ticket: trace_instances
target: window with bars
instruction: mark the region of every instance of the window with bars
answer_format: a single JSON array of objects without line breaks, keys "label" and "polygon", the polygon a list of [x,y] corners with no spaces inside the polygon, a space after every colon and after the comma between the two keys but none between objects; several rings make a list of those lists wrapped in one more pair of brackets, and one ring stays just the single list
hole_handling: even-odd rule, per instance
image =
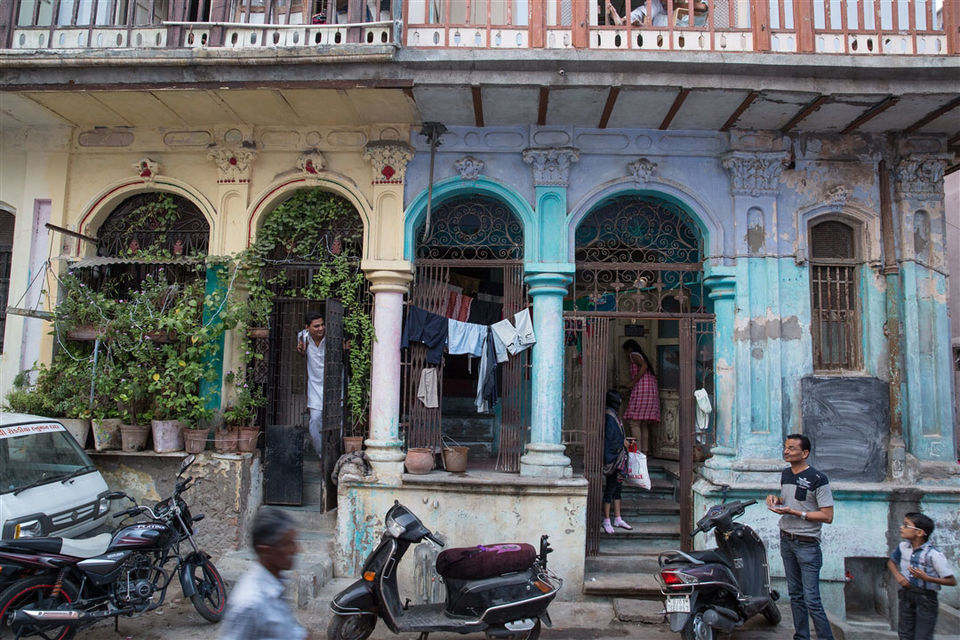
[{"label": "window with bars", "polygon": [[855,229],[844,223],[832,220],[813,225],[810,231],[811,326],[813,341],[814,370],[851,370],[860,367],[860,335],[858,265],[856,259]]},{"label": "window with bars", "polygon": [[0,353],[2,353],[6,318],[6,309],[8,302],[13,239],[15,223],[14,215],[5,211],[0,210]]}]

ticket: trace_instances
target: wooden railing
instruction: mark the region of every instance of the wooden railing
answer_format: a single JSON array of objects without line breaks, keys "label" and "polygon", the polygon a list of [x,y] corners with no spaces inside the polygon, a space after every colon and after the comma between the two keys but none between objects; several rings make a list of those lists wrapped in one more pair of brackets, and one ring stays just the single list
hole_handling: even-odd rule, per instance
[{"label": "wooden railing", "polygon": [[960,53],[960,0],[927,0],[197,0],[5,0],[0,3],[0,48],[28,49],[117,48],[293,47],[348,43],[384,44],[397,43],[413,48],[526,49],[535,48],[568,48],[614,50],[813,53],[871,55],[883,54],[938,55]]}]

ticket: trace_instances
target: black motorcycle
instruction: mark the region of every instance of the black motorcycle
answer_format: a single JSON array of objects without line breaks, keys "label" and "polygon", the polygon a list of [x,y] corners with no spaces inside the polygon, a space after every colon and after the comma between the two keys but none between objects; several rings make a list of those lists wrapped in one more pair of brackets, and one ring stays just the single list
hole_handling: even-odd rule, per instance
[{"label": "black motorcycle", "polygon": [[[110,493],[110,499],[129,499],[135,505],[113,515],[124,519],[114,534],[106,533],[87,539],[75,539],[54,537],[22,538],[0,541],[0,570],[6,576],[13,576],[14,582],[0,594],[0,635],[11,630],[14,638],[38,637],[47,640],[66,640],[73,637],[78,629],[111,617],[138,615],[161,606],[173,577],[178,576],[184,595],[189,597],[199,614],[211,622],[220,621],[226,604],[226,593],[222,579],[207,554],[198,547],[193,537],[193,525],[203,519],[203,514],[193,516],[181,495],[192,486],[193,478],[180,479],[196,457],[189,455],[182,462],[173,495],[150,508],[119,492]],[[136,522],[127,522],[133,518],[141,518]]]},{"label": "black motorcycle", "polygon": [[685,552],[677,550],[665,551],[659,557],[660,572],[657,577],[664,595],[671,631],[681,632],[684,640],[713,640],[717,631],[727,633],[740,626],[749,618],[760,612],[772,626],[780,623],[781,615],[775,602],[780,596],[771,588],[765,544],[752,528],[732,520],[744,513],[746,507],[756,503],[753,499],[747,502],[725,502],[711,507],[691,535],[713,530],[718,547],[714,549]]},{"label": "black motorcycle", "polygon": [[393,633],[419,633],[422,640],[431,632],[484,633],[487,638],[508,638],[534,640],[539,637],[541,622],[551,627],[547,608],[564,582],[547,570],[547,554],[551,552],[546,535],[541,537],[539,555],[530,544],[503,544],[451,549],[442,552],[437,559],[437,570],[445,583],[447,595],[445,603],[413,605],[401,602],[397,584],[397,566],[409,547],[426,539],[441,547],[445,544],[404,506],[396,502],[385,517],[385,531],[379,544],[366,560],[359,580],[337,595],[331,603],[333,614],[327,630],[327,640],[365,640],[373,631],[380,617]]}]

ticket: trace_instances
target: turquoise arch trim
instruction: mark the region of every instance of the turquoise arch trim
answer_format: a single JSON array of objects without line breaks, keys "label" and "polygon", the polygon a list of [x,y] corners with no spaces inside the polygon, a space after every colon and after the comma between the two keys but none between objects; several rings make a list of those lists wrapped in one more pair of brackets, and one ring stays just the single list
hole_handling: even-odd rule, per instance
[{"label": "turquoise arch trim", "polygon": [[[477,195],[486,195],[502,201],[520,219],[524,232],[524,262],[536,261],[539,254],[538,244],[539,232],[536,225],[536,216],[529,202],[514,190],[503,184],[482,176],[475,180],[465,180],[458,176],[439,181],[433,185],[432,206],[434,210],[445,201],[458,196]],[[411,202],[406,211],[404,225],[404,258],[411,262],[415,261],[416,231],[425,218],[427,201],[427,190],[422,190]]]},{"label": "turquoise arch trim", "polygon": [[581,221],[599,205],[606,200],[613,197],[634,195],[639,196],[654,196],[672,202],[684,210],[690,217],[704,241],[704,259],[724,255],[723,227],[719,218],[701,201],[693,194],[669,184],[660,182],[651,182],[641,189],[632,178],[600,186],[589,193],[574,206],[568,216],[567,239],[568,260],[574,261],[576,242],[575,236],[577,228]]}]

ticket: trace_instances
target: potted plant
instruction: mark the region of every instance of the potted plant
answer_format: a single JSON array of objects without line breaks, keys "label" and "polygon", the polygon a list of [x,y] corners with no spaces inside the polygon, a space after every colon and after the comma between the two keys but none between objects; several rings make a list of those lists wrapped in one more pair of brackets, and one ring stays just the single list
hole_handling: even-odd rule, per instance
[{"label": "potted plant", "polygon": [[6,394],[4,409],[17,413],[36,415],[43,415],[49,410],[49,405],[46,399],[35,387],[31,386],[29,379],[29,371],[22,371],[15,376],[11,390]]},{"label": "potted plant", "polygon": [[59,284],[62,295],[55,311],[54,333],[60,337],[73,340],[92,341],[104,337],[111,318],[115,316],[117,302],[109,286],[96,291],[71,272],[67,272],[60,280]]},{"label": "potted plant", "polygon": [[85,344],[76,350],[73,345],[65,345],[48,367],[42,365],[38,366],[37,388],[49,401],[49,415],[56,416],[81,446],[85,447],[91,424],[92,408],[90,398],[94,364],[90,346]]},{"label": "potted plant", "polygon": [[247,382],[246,377],[246,368],[237,372],[229,372],[225,377],[225,382],[229,385],[232,392],[232,398],[229,405],[223,410],[223,421],[228,431],[236,430],[238,441],[238,450],[242,452],[251,452],[255,450],[260,429],[254,425],[258,408],[264,404],[262,389]]}]

